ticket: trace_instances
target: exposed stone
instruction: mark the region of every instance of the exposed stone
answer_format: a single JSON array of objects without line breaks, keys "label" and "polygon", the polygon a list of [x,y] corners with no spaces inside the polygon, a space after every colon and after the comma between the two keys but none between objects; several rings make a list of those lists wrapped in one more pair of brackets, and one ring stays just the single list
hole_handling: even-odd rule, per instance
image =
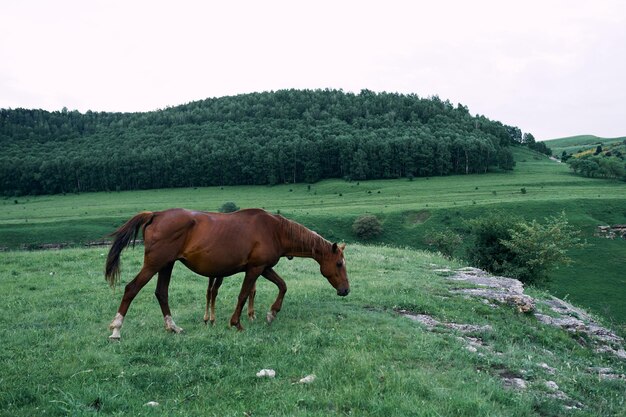
[{"label": "exposed stone", "polygon": [[503,382],[505,387],[508,388],[522,390],[527,388],[527,383],[524,379],[515,377],[511,378],[503,378]]},{"label": "exposed stone", "polygon": [[443,322],[438,321],[431,316],[424,314],[416,314],[406,310],[398,310],[399,314],[414,321],[419,322],[424,325],[430,330],[438,326],[441,326],[464,333],[488,331],[492,331],[492,326],[488,325],[481,325],[463,324]]},{"label": "exposed stone", "polygon": [[468,346],[465,346],[465,349],[473,353],[475,353],[479,350],[475,347],[470,345],[466,345]]},{"label": "exposed stone", "polygon": [[452,290],[453,293],[460,293],[489,300],[493,300],[503,304],[508,304],[516,307],[521,312],[529,312],[535,310],[534,300],[523,293],[523,284],[519,281],[515,279],[490,275],[486,272],[477,268],[467,267],[456,270],[454,275],[446,278],[453,281],[465,282],[486,288],[467,288]]},{"label": "exposed stone", "polygon": [[609,353],[614,355],[621,359],[622,359],[626,360],[626,352],[623,348],[615,349],[607,345],[603,345],[593,350],[597,353]]},{"label": "exposed stone", "polygon": [[578,319],[571,317],[557,317],[557,318],[538,313],[535,313],[535,317],[541,322],[545,324],[553,326],[562,328],[571,332],[581,331],[585,329],[585,323]]},{"label": "exposed stone", "polygon": [[540,363],[539,366],[540,367],[545,370],[548,374],[553,375],[556,373],[556,369],[552,367],[545,363]]},{"label": "exposed stone", "polygon": [[539,313],[535,313],[535,317],[541,322],[549,325],[562,328],[572,333],[582,333],[588,335],[595,347],[594,351],[597,353],[609,353],[621,359],[626,359],[626,352],[623,346],[625,340],[613,332],[597,323],[589,314],[563,300],[553,297],[544,303],[551,308],[551,310],[559,315],[558,317],[552,317]]},{"label": "exposed stone", "polygon": [[602,237],[610,239],[614,239],[617,237],[624,239],[626,239],[626,225],[618,224],[619,225],[607,226],[598,226],[596,230],[595,236]]},{"label": "exposed stone", "polygon": [[[621,359],[626,359],[626,351],[624,347],[624,339],[597,323],[589,314],[565,301],[552,296],[550,300],[541,301],[555,313],[555,317],[536,312],[534,314],[538,321],[551,326],[558,327],[575,334],[584,334],[588,336],[597,353],[609,353]],[[444,271],[453,273],[445,279],[477,285],[479,288],[459,288],[451,290],[452,293],[463,294],[488,300],[492,300],[504,304],[514,305],[520,312],[530,312],[535,310],[535,299],[523,293],[523,284],[515,279],[490,275],[486,272],[477,268],[466,267],[453,271]],[[578,339],[582,346],[587,346],[589,341],[580,336]],[[444,272],[443,268],[437,271]]]},{"label": "exposed stone", "polygon": [[553,391],[557,391],[559,388],[557,384],[553,381],[547,381],[546,380],[545,385],[549,390]]},{"label": "exposed stone", "polygon": [[626,375],[616,373],[612,368],[604,367],[592,367],[588,369],[593,373],[597,374],[599,379],[611,380],[615,380],[619,379],[623,380],[626,379]]}]

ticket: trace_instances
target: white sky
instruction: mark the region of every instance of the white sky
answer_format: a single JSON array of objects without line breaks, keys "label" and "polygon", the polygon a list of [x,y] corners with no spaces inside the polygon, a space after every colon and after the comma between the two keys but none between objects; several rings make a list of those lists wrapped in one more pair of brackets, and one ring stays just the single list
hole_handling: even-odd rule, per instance
[{"label": "white sky", "polygon": [[532,133],[539,140],[581,134],[613,137],[626,135],[626,0],[530,0],[511,2],[504,0],[355,1],[327,0],[303,1],[248,1],[18,0],[0,0],[0,108],[31,108],[106,111],[148,111],[211,97],[292,88],[334,88],[357,93],[362,89],[416,94],[423,98],[432,95],[468,106],[472,114],[480,114]]}]

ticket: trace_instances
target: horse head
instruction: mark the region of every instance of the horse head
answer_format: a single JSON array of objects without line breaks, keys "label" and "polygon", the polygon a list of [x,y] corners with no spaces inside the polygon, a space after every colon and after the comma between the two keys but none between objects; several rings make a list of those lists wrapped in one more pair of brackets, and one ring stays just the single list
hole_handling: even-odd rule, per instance
[{"label": "horse head", "polygon": [[345,296],[349,294],[350,289],[343,252],[345,248],[345,244],[339,245],[337,243],[333,243],[331,252],[322,258],[320,262],[320,271],[323,276],[327,278],[330,284],[336,289],[339,296]]}]

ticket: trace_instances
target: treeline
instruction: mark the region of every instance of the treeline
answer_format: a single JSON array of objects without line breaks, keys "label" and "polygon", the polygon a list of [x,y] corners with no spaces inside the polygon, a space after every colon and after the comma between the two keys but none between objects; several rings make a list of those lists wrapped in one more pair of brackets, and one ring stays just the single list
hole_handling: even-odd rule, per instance
[{"label": "treeline", "polygon": [[524,143],[525,135],[516,127],[507,126],[482,116],[471,116],[467,107],[433,97],[425,99],[414,95],[379,93],[364,90],[358,95],[337,90],[282,90],[203,100],[152,112],[138,113],[113,113],[16,109],[0,110],[0,191],[3,195],[46,194],[69,192],[126,190],[173,187],[250,184],[276,184],[290,182],[313,182],[327,178],[343,178],[355,180],[479,173],[495,168],[509,170],[515,166],[509,145]]},{"label": "treeline", "polygon": [[594,178],[609,178],[626,180],[626,164],[623,158],[624,157],[595,155],[576,158],[569,158],[567,162],[570,168],[576,174]]}]

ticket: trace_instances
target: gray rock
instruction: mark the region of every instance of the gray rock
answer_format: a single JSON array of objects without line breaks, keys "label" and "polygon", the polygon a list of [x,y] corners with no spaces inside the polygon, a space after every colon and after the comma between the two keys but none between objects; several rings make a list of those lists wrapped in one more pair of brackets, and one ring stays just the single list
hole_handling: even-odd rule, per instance
[{"label": "gray rock", "polygon": [[467,267],[458,269],[454,275],[447,277],[448,280],[468,283],[484,288],[466,288],[453,290],[450,292],[465,294],[475,297],[496,301],[502,304],[506,304],[514,306],[521,312],[529,312],[535,310],[534,300],[523,293],[523,284],[518,280],[506,277],[492,276],[482,270],[475,268]]},{"label": "gray rock", "polygon": [[523,390],[527,388],[527,383],[524,379],[515,377],[513,378],[503,378],[504,387],[512,389]]}]

